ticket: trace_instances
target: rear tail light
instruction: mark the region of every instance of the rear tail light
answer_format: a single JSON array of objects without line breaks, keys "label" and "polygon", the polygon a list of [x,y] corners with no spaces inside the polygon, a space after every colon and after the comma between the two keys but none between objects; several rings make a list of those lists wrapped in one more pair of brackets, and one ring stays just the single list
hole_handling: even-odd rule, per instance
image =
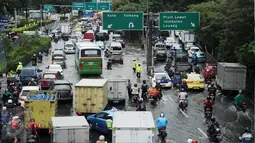
[{"label": "rear tail light", "polygon": [[244,105],[246,105],[246,102],[243,102]]},{"label": "rear tail light", "polygon": [[125,42],[121,43],[125,45],[126,43]]},{"label": "rear tail light", "polygon": [[82,115],[82,113],[81,112],[77,112],[78,115]]},{"label": "rear tail light", "polygon": [[114,60],[114,58],[111,59]]},{"label": "rear tail light", "polygon": [[123,59],[124,58],[120,58],[121,62]]},{"label": "rear tail light", "polygon": [[26,101],[24,99],[21,98],[18,100],[22,101]]},{"label": "rear tail light", "polygon": [[221,133],[218,133],[217,136],[221,136]]},{"label": "rear tail light", "polygon": [[204,83],[204,81],[200,81],[200,83]]},{"label": "rear tail light", "polygon": [[83,65],[81,64],[79,64],[80,71],[81,70],[83,69]]},{"label": "rear tail light", "polygon": [[70,89],[69,94],[72,95],[72,90],[71,91]]},{"label": "rear tail light", "polygon": [[187,81],[187,83],[194,83],[191,81]]},{"label": "rear tail light", "polygon": [[100,65],[100,69],[102,69],[102,62]]}]

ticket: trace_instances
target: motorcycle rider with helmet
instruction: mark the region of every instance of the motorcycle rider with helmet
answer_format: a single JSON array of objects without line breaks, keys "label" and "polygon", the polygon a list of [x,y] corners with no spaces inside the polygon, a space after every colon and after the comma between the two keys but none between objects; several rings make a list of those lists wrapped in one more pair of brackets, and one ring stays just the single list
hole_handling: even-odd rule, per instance
[{"label": "motorcycle rider with helmet", "polygon": [[146,111],[146,106],[144,100],[143,102],[143,98],[139,98],[138,103],[136,110],[137,111]]},{"label": "motorcycle rider with helmet", "polygon": [[166,116],[164,114],[162,111],[160,114],[160,117],[156,119],[156,126],[159,132],[160,133],[158,134],[159,136],[162,128],[166,129],[168,123],[168,119],[164,117]]},{"label": "motorcycle rider with helmet", "polygon": [[212,101],[210,96],[209,95],[205,101],[204,99],[204,115],[206,112],[207,108],[210,108],[212,112],[213,108],[212,105],[213,107],[213,101]]},{"label": "motorcycle rider with helmet", "polygon": [[242,90],[239,90],[239,94],[234,98],[235,100],[235,106],[238,107],[244,102],[246,102],[246,97],[244,95]]},{"label": "motorcycle rider with helmet", "polygon": [[[37,58],[36,54],[34,54],[31,59],[32,59],[32,64],[34,65],[31,66],[36,66],[37,62]],[[33,63],[34,63],[35,64],[33,64]]]},{"label": "motorcycle rider with helmet", "polygon": [[240,138],[239,136],[240,141],[243,143],[253,143],[253,135],[248,127],[246,127],[244,132]]},{"label": "motorcycle rider with helmet", "polygon": [[112,60],[110,59],[108,59],[107,64],[107,70],[112,70]]},{"label": "motorcycle rider with helmet", "polygon": [[41,52],[39,52],[38,55],[38,63],[41,63],[43,59],[43,56]]},{"label": "motorcycle rider with helmet", "polygon": [[208,89],[209,94],[212,93],[214,93],[215,94],[217,90],[214,86],[214,83],[211,83],[209,88]]},{"label": "motorcycle rider with helmet", "polygon": [[159,92],[158,99],[160,100],[162,97],[162,87],[160,83],[161,83],[159,79],[156,83],[155,87]]},{"label": "motorcycle rider with helmet", "polygon": [[137,85],[138,84],[134,84],[134,85],[131,89],[132,96],[132,100],[135,101],[135,100],[138,101],[139,97],[139,91],[140,91]]},{"label": "motorcycle rider with helmet", "polygon": [[182,88],[181,87],[180,91],[179,95],[178,93],[179,105],[182,104],[183,104],[184,100],[187,100],[188,95],[186,91]]},{"label": "motorcycle rider with helmet", "polygon": [[37,140],[39,140],[38,131],[40,127],[37,123],[36,123],[34,118],[32,118],[28,124],[26,130],[28,132],[30,132],[30,135],[36,136]]},{"label": "motorcycle rider with helmet", "polygon": [[216,131],[217,128],[219,128],[219,124],[216,120],[215,117],[212,117],[209,125],[208,124],[208,128],[207,132],[211,135],[213,135]]},{"label": "motorcycle rider with helmet", "polygon": [[142,93],[142,97],[145,101],[147,99],[147,95],[146,94],[149,87],[148,86],[146,83],[146,80],[143,80],[143,84],[141,85]]},{"label": "motorcycle rider with helmet", "polygon": [[180,90],[181,88],[185,90],[185,93],[188,89],[188,88],[187,84],[185,80],[183,80],[180,86]]}]

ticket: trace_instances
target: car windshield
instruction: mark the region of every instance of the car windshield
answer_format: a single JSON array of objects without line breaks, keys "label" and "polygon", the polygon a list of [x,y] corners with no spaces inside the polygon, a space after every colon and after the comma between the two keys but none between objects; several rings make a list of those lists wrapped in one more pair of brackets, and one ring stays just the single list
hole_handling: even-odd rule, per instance
[{"label": "car windshield", "polygon": [[198,49],[191,49],[192,52],[198,52],[200,50]]},{"label": "car windshield", "polygon": [[61,59],[62,58],[57,58],[53,60],[56,62],[63,62],[63,58]]},{"label": "car windshield", "polygon": [[21,97],[22,96],[27,96],[29,94],[30,90],[23,90],[22,93]]},{"label": "car windshield", "polygon": [[202,79],[201,76],[188,76],[188,80],[201,80]]},{"label": "car windshield", "polygon": [[122,48],[120,47],[112,47],[112,50],[122,50]]},{"label": "car windshield", "polygon": [[56,75],[54,74],[45,74],[44,73],[43,78],[51,79],[55,79],[56,77]]},{"label": "car windshield", "polygon": [[70,90],[71,89],[70,85],[66,84],[61,84],[63,85],[56,85],[54,86],[54,90]]},{"label": "car windshield", "polygon": [[34,75],[34,70],[32,69],[24,69],[23,71],[22,69],[21,75]]},{"label": "car windshield", "polygon": [[66,44],[65,47],[74,47],[74,45],[72,44]]},{"label": "car windshield", "polygon": [[159,79],[159,80],[163,79],[167,79],[167,75],[163,74],[156,74],[155,77],[155,79]]},{"label": "car windshield", "polygon": [[85,49],[81,50],[81,57],[101,57],[101,50],[97,49]]},{"label": "car windshield", "polygon": [[186,71],[191,67],[189,66],[178,66],[176,70],[177,71]]},{"label": "car windshield", "polygon": [[59,66],[55,65],[53,65],[49,67],[49,70],[62,70],[60,66],[59,64]]}]

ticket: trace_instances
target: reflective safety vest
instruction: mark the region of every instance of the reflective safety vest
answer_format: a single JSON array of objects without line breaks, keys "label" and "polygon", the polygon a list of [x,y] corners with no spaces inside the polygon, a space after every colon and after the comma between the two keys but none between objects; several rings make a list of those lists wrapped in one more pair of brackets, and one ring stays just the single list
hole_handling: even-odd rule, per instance
[{"label": "reflective safety vest", "polygon": [[136,62],[134,60],[132,63],[132,67],[135,68],[137,68]]},{"label": "reflective safety vest", "polygon": [[23,68],[23,66],[22,65],[18,65],[16,71],[20,70],[20,72]]},{"label": "reflective safety vest", "polygon": [[142,70],[141,66],[137,66],[136,70],[139,74],[140,72],[141,74]]},{"label": "reflective safety vest", "polygon": [[107,127],[108,129],[112,129],[112,125],[113,121],[111,119],[107,119],[106,122]]}]

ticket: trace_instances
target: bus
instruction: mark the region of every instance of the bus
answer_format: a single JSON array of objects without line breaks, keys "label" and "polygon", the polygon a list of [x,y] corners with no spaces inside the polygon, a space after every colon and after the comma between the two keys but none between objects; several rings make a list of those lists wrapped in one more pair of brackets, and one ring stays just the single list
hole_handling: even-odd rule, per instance
[{"label": "bus", "polygon": [[102,74],[103,61],[102,52],[101,48],[100,48],[94,43],[87,41],[82,41],[84,42],[79,42],[75,43],[75,65],[80,75],[98,75]]}]

